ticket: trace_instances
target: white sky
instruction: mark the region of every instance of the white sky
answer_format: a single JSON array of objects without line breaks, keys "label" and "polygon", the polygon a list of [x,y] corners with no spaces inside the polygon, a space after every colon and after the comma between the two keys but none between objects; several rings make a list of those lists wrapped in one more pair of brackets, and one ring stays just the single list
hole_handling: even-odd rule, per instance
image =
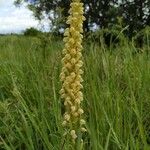
[{"label": "white sky", "polygon": [[34,18],[31,11],[30,11],[24,6],[19,7],[21,8],[16,8],[13,4],[14,0],[0,0],[0,33],[17,33],[22,31],[26,29],[26,28],[33,27],[40,28],[39,22],[36,20]]}]

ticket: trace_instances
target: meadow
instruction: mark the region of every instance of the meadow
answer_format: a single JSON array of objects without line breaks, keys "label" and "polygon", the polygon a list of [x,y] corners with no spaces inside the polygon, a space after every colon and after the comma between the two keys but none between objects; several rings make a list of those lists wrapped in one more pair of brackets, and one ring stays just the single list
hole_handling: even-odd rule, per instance
[{"label": "meadow", "polygon": [[[59,91],[61,88],[61,82],[59,81],[59,77],[61,70],[61,62],[62,56],[61,52],[64,46],[62,40],[50,38],[46,45],[42,45],[43,41],[41,41],[35,37],[13,36],[1,36],[0,39],[0,150],[73,150],[72,144],[68,140],[63,137],[64,130],[62,126],[62,115],[64,110],[62,101],[60,98]],[[84,99],[83,106],[85,113],[84,115],[87,122],[86,125],[88,132],[83,135],[84,141],[82,148],[84,150],[150,150],[150,56],[148,52],[150,48],[146,43],[139,51],[131,41],[125,40],[124,43],[108,47],[103,44],[88,41],[83,43],[84,47],[83,55],[84,65],[84,80],[83,87]]]}]

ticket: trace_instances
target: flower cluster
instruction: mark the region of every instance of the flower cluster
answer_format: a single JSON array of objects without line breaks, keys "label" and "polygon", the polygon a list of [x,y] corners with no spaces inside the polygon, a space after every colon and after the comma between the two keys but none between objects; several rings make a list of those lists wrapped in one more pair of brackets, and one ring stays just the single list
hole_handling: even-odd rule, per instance
[{"label": "flower cluster", "polygon": [[64,35],[65,48],[63,49],[63,53],[64,57],[62,60],[62,66],[63,64],[61,75],[60,73],[60,78],[63,84],[62,85],[62,89],[60,90],[61,98],[64,99],[65,112],[64,117],[63,126],[69,127],[70,131],[70,134],[74,142],[76,140],[77,136],[77,131],[76,133],[77,128],[78,128],[82,129],[80,130],[84,132],[87,130],[84,128],[85,123],[85,119],[84,121],[81,116],[84,112],[82,108],[81,107],[81,103],[83,100],[83,93],[81,92],[83,79],[82,78],[83,70],[80,68],[83,66],[82,57],[82,53],[81,53],[83,48],[82,46],[82,42],[83,34],[82,36],[83,30],[83,20],[84,22],[85,18],[83,15],[83,3],[80,2],[80,0],[73,0],[71,4],[71,9],[70,7],[69,14],[70,14],[67,20],[67,24],[69,25],[69,28],[66,28]]}]

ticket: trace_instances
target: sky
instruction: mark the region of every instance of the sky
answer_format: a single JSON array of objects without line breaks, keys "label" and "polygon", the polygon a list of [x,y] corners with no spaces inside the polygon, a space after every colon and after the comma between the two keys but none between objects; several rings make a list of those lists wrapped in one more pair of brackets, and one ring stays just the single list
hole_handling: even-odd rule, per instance
[{"label": "sky", "polygon": [[19,33],[26,29],[26,28],[33,27],[40,29],[40,25],[38,21],[34,19],[34,18],[31,11],[28,10],[25,6],[17,7],[13,5],[14,0],[0,0],[0,33],[4,34],[9,33]]}]

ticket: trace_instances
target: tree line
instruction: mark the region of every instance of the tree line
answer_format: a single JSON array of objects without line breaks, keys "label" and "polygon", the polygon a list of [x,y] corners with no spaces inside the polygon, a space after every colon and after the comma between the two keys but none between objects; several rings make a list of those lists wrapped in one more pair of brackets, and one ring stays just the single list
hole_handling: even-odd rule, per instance
[{"label": "tree line", "polygon": [[[83,0],[85,10],[85,14],[86,20],[84,23],[84,30],[87,32],[94,29],[95,28],[99,29],[106,28],[111,28],[113,25],[118,23],[118,18],[120,18],[122,26],[126,27],[127,25],[128,27],[127,34],[130,36],[139,31],[150,25],[150,0]],[[68,15],[69,6],[71,0],[15,0],[15,4],[18,5],[18,4],[27,3],[28,7],[33,13],[36,19],[41,20],[45,19],[46,18],[50,21],[51,25],[55,31],[60,31],[60,29],[62,29],[66,27],[66,26],[65,22]]]}]

